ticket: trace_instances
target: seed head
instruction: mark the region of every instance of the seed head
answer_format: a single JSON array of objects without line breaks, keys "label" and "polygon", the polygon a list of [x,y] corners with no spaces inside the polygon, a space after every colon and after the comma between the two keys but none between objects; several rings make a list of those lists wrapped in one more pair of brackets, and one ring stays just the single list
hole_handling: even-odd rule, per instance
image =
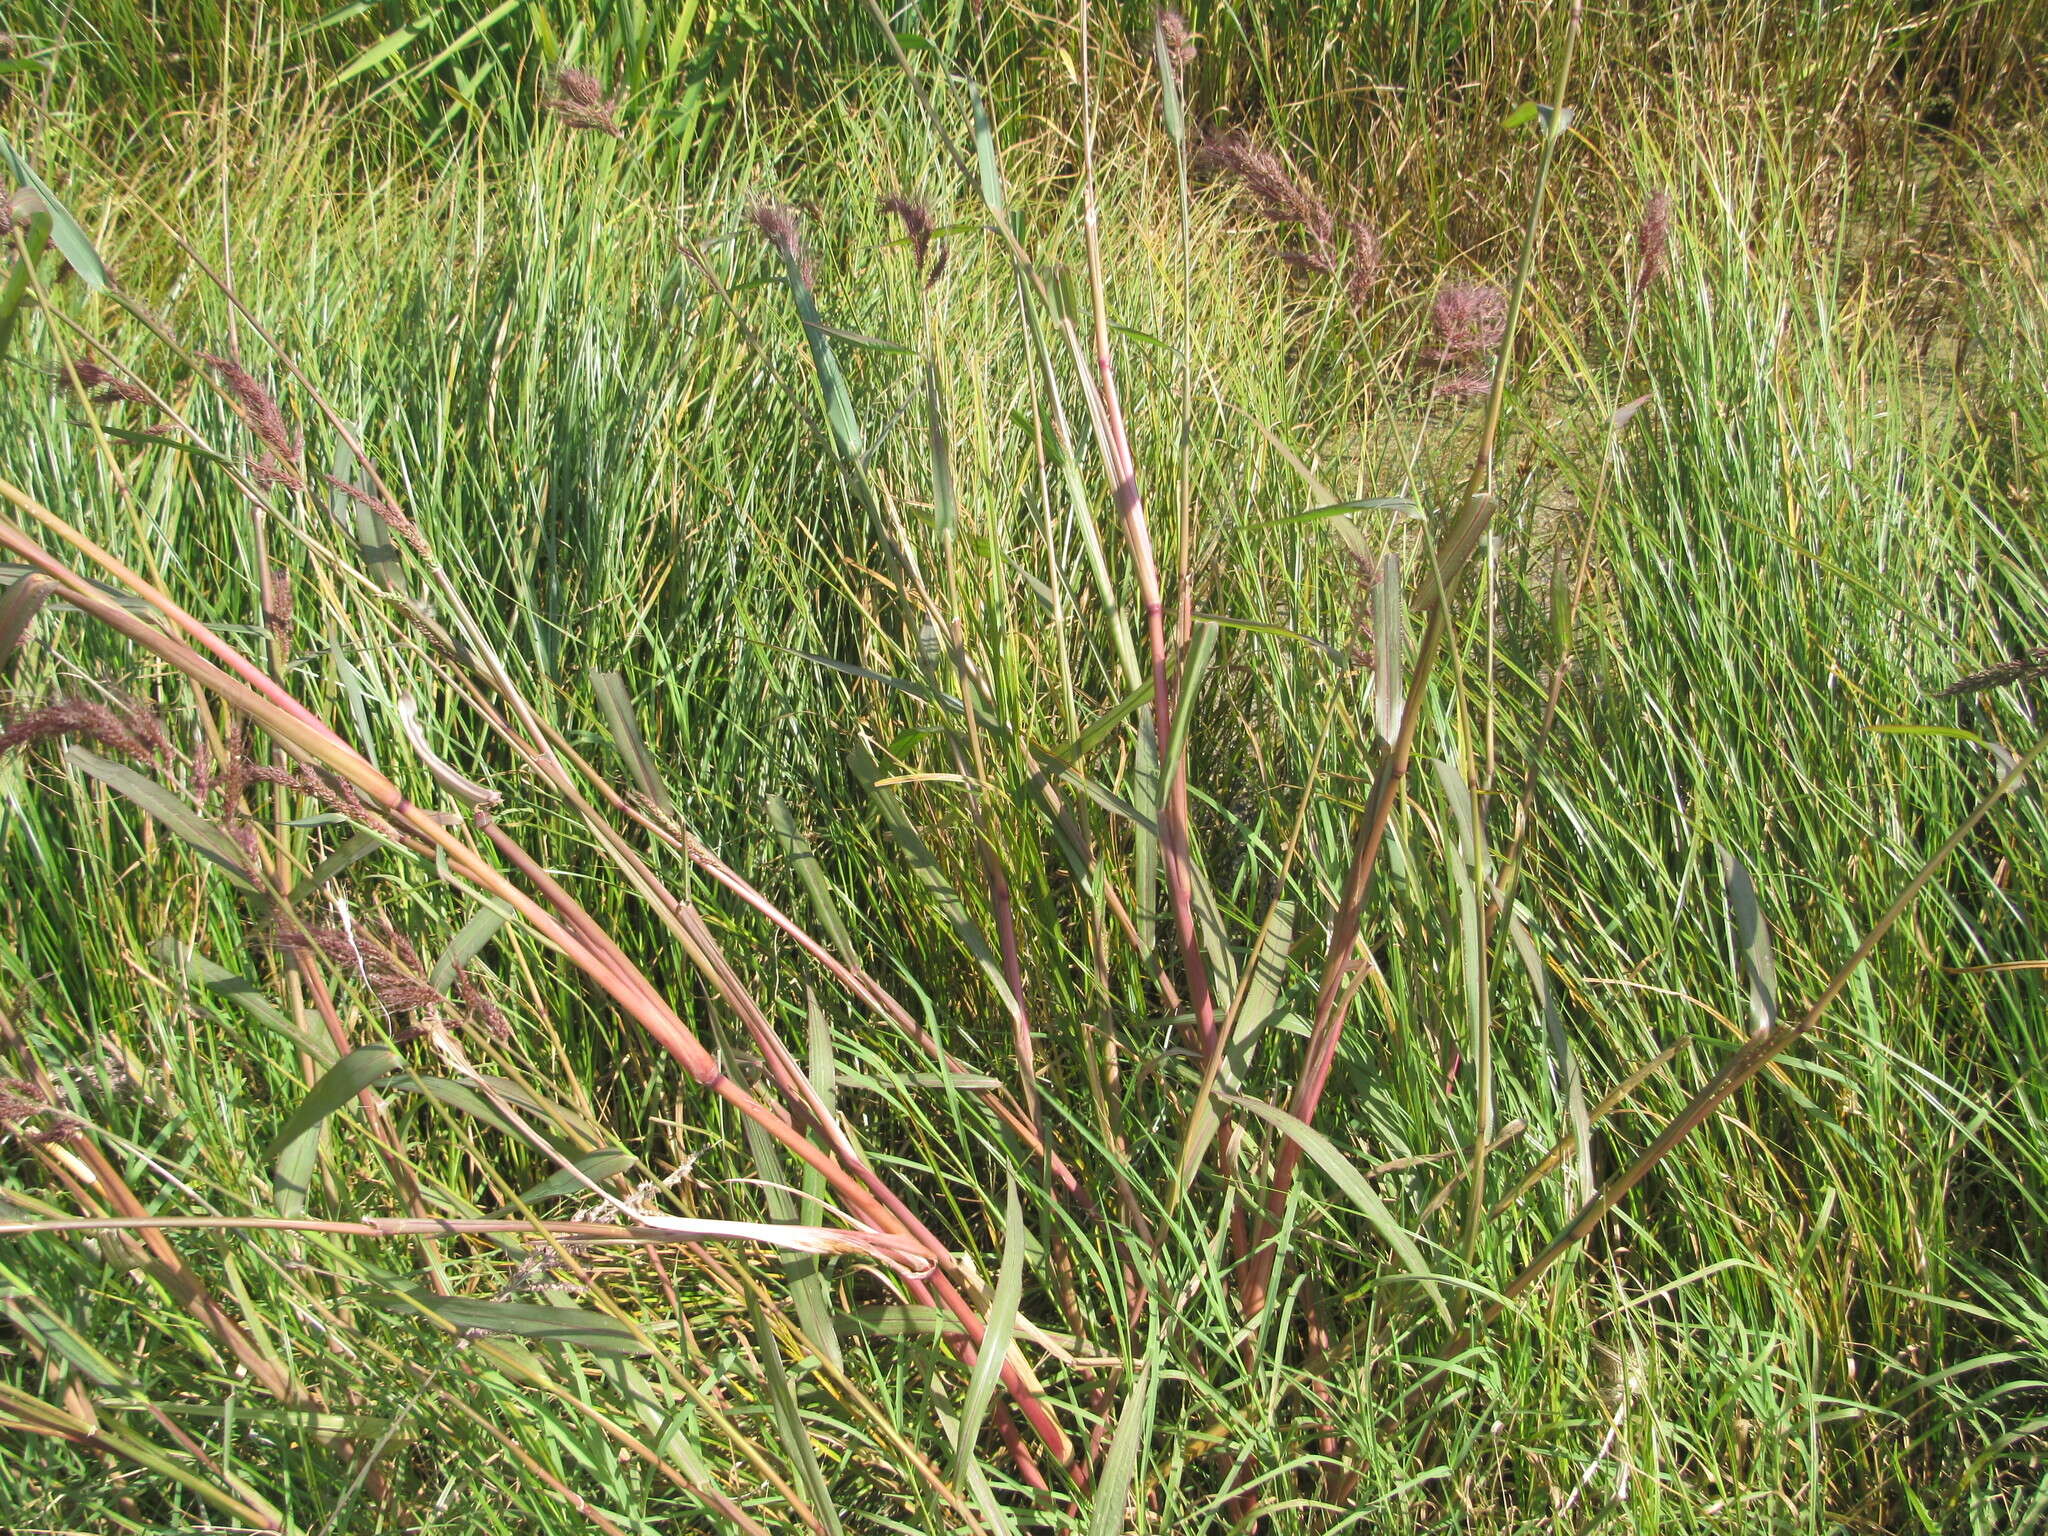
[{"label": "seed head", "polygon": [[1637,235],[1638,267],[1633,290],[1633,297],[1639,297],[1668,271],[1672,224],[1672,200],[1668,191],[1659,190],[1647,201]]},{"label": "seed head", "polygon": [[289,769],[250,758],[239,741],[231,742],[231,760],[228,772],[222,776],[221,786],[227,793],[226,807],[231,811],[248,783],[263,783],[289,789],[313,799],[336,814],[384,833],[390,829],[386,820],[362,800],[348,781],[306,768]]},{"label": "seed head", "polygon": [[1310,250],[1282,249],[1279,254],[1281,261],[1289,267],[1321,276],[1333,275],[1337,269],[1335,258],[1327,252]]},{"label": "seed head", "polygon": [[2011,660],[1965,676],[1937,693],[1935,697],[1954,697],[1986,691],[2048,676],[2048,646],[2032,648]]},{"label": "seed head", "polygon": [[1335,228],[1335,219],[1321,197],[1296,179],[1279,156],[1240,134],[1209,134],[1198,148],[1195,161],[1199,167],[1235,178],[1257,203],[1264,216],[1275,225],[1302,227],[1318,251],[1328,251]]},{"label": "seed head", "polygon": [[1378,231],[1365,221],[1355,220],[1346,224],[1349,241],[1345,270],[1345,294],[1355,309],[1363,311],[1384,265],[1383,245]]},{"label": "seed head", "polygon": [[573,68],[564,68],[557,73],[555,84],[556,94],[544,100],[543,108],[575,131],[603,133],[622,140],[625,134],[615,118],[624,97],[616,95],[607,98],[601,83],[592,74]]},{"label": "seed head", "polygon": [[772,199],[761,199],[749,208],[747,216],[772,247],[788,261],[794,263],[805,285],[810,286],[812,279],[811,261],[801,239],[799,216],[793,208]]},{"label": "seed head", "polygon": [[797,213],[787,205],[771,199],[761,199],[748,208],[748,217],[762,235],[781,253],[794,259],[802,253]]},{"label": "seed head", "polygon": [[[0,1125],[12,1129],[26,1141],[39,1144],[53,1143],[69,1139],[79,1133],[80,1123],[43,1102],[34,1086],[20,1079],[0,1079]],[[20,1129],[25,1121],[44,1116],[50,1117],[44,1125],[28,1130]]]},{"label": "seed head", "polygon": [[263,613],[265,625],[281,646],[289,646],[293,632],[294,593],[288,573],[280,566],[272,565],[266,574]]},{"label": "seed head", "polygon": [[424,560],[433,559],[431,550],[418,526],[404,512],[351,482],[333,475],[322,473],[322,481],[367,509],[382,522]]},{"label": "seed head", "polygon": [[458,996],[474,1022],[482,1027],[493,1039],[504,1040],[511,1038],[512,1030],[502,1012],[465,967],[456,967],[454,974],[455,987]]},{"label": "seed head", "polygon": [[1506,299],[1499,289],[1487,285],[1453,284],[1441,289],[1432,307],[1431,320],[1436,342],[1420,354],[1425,362],[1441,365],[1464,361],[1499,344],[1505,328]]},{"label": "seed head", "polygon": [[302,440],[290,430],[278,401],[240,362],[220,355],[201,353],[197,355],[213,367],[220,376],[222,387],[247,427],[264,446],[265,451],[249,464],[252,475],[264,486],[284,485],[301,490],[305,483],[294,466],[302,450]]},{"label": "seed head", "polygon": [[275,941],[280,949],[296,953],[319,952],[341,971],[358,980],[389,1014],[439,1008],[443,997],[426,980],[418,954],[409,941],[379,915],[372,923],[357,922],[347,928],[310,924],[301,929],[280,927],[275,932]]},{"label": "seed head", "polygon": [[1482,370],[1443,377],[1436,382],[1432,392],[1438,396],[1463,402],[1477,399],[1489,395],[1492,385],[1492,375]]},{"label": "seed head", "polygon": [[1185,70],[1198,57],[1194,37],[1185,19],[1178,10],[1169,8],[1157,12],[1155,23],[1168,59],[1177,70]]},{"label": "seed head", "polygon": [[167,737],[155,716],[138,705],[124,703],[120,709],[103,702],[70,697],[37,709],[20,712],[0,729],[0,754],[41,742],[69,738],[85,738],[120,754],[150,761],[166,761],[170,751]]},{"label": "seed head", "polygon": [[928,208],[903,194],[895,194],[882,199],[882,208],[897,218],[903,226],[916,269],[929,286],[937,281],[944,271],[947,252],[942,244],[934,261],[930,260],[934,225]]},{"label": "seed head", "polygon": [[105,406],[120,403],[149,404],[151,396],[140,385],[88,359],[80,358],[61,365],[58,376],[60,387],[74,387],[96,404]]}]

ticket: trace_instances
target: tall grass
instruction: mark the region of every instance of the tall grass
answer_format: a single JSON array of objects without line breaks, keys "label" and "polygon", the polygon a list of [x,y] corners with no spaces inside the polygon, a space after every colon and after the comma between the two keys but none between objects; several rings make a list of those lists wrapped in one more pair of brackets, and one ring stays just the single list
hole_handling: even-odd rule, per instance
[{"label": "tall grass", "polygon": [[[1952,681],[2042,643],[2043,298],[2032,76],[1996,45],[2039,26],[2031,8],[1743,12],[1720,25],[1587,13],[1569,120],[1516,110],[1551,93],[1565,13],[1421,8],[1355,27],[1280,5],[1191,12],[1180,115],[1164,115],[1150,16],[906,15],[891,57],[868,19],[708,12],[634,65],[625,8],[524,7],[427,69],[412,43],[332,84],[400,24],[444,46],[467,12],[346,17],[322,31],[200,7],[35,13],[21,32],[66,39],[8,100],[6,129],[114,270],[118,295],[66,278],[31,221],[7,238],[25,292],[5,357],[4,813],[4,1473],[19,1528],[1015,1530],[2016,1530],[2040,1521],[2042,1016],[2035,683],[1937,699]],[[808,29],[795,101],[739,65],[681,153],[664,92],[686,54],[740,30]],[[1202,129],[1237,130],[1332,224],[1327,273],[1312,230],[1198,153]],[[545,70],[570,61],[625,93],[616,140],[541,111]],[[1438,315],[1454,287],[1520,300],[1512,345]],[[1335,926],[1378,784],[1387,820],[1352,942]],[[1665,189],[1677,230],[1649,276],[1637,224]],[[282,409],[282,445],[248,393],[199,353],[238,359]],[[1460,381],[1500,371],[1498,446],[1473,477],[1489,410]],[[1321,990],[1330,1079],[1303,1104]],[[1538,156],[1553,129],[1548,211],[1529,221]],[[886,198],[929,212],[922,258]],[[1733,1070],[1741,1088],[1700,1119],[1694,1095]],[[116,404],[81,359],[145,387]],[[162,720],[156,753],[108,723]],[[1389,766],[1406,704],[1415,762]]]}]

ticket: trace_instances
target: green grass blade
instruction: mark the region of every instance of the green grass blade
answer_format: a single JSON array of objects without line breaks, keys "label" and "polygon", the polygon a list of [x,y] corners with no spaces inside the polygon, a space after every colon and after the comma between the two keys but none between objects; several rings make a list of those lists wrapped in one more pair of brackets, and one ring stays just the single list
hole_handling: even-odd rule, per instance
[{"label": "green grass blade", "polygon": [[1415,1239],[1402,1225],[1354,1165],[1327,1136],[1279,1107],[1251,1097],[1218,1095],[1222,1100],[1263,1120],[1296,1144],[1366,1217],[1369,1223],[1406,1267],[1406,1273],[1423,1287],[1447,1325],[1450,1321],[1449,1310]]},{"label": "green grass blade", "polygon": [[261,889],[256,879],[245,867],[241,850],[221,828],[206,820],[170,789],[153,778],[73,743],[66,746],[65,756],[72,765],[102,783],[153,817],[195,850],[236,888],[252,894]]},{"label": "green grass blade", "polygon": [[1007,1184],[1003,1225],[1003,1245],[998,1276],[983,1323],[984,1333],[962,1402],[954,1451],[953,1480],[956,1487],[963,1485],[968,1467],[974,1462],[981,1429],[996,1392],[1014,1333],[1018,1309],[1021,1304],[1026,1225],[1014,1177]]},{"label": "green grass blade", "polygon": [[91,240],[60,198],[16,151],[4,134],[0,134],[0,158],[6,161],[16,181],[40,199],[51,221],[50,237],[72,270],[88,288],[96,292],[111,286],[111,277]]}]

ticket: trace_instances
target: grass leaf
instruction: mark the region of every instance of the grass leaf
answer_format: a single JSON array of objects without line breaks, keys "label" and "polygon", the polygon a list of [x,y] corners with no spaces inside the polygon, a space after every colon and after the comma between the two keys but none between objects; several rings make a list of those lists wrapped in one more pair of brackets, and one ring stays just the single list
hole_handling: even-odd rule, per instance
[{"label": "grass leaf", "polygon": [[90,238],[59,197],[17,152],[4,134],[0,134],[0,158],[6,161],[15,181],[39,198],[51,221],[50,237],[72,270],[89,289],[97,292],[111,286],[111,277]]},{"label": "grass leaf", "polygon": [[196,850],[236,888],[254,894],[261,888],[256,879],[245,867],[243,853],[223,829],[205,819],[171,789],[145,774],[72,743],[65,747],[67,761],[142,809]]}]

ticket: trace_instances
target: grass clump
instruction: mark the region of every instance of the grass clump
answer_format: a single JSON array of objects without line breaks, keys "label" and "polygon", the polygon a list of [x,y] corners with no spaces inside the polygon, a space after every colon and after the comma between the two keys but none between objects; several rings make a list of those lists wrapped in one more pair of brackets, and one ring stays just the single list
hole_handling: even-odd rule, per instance
[{"label": "grass clump", "polygon": [[224,72],[95,95],[77,21],[36,15],[41,92],[11,96],[0,533],[0,857],[7,861],[0,997],[0,1458],[24,1528],[347,1530],[2009,1530],[2039,1521],[2042,1318],[2039,689],[2043,370],[2036,80],[1993,46],[2039,25],[2031,9],[1741,13],[1721,32],[1571,11],[1405,13],[1355,37],[1283,4],[1155,19],[790,15],[817,66],[793,98],[736,64],[685,145],[658,100],[687,75],[689,27],[656,48],[607,8],[526,7],[501,35],[434,12],[380,57],[349,26],[238,34],[203,7],[96,16],[102,54],[176,32]]}]

